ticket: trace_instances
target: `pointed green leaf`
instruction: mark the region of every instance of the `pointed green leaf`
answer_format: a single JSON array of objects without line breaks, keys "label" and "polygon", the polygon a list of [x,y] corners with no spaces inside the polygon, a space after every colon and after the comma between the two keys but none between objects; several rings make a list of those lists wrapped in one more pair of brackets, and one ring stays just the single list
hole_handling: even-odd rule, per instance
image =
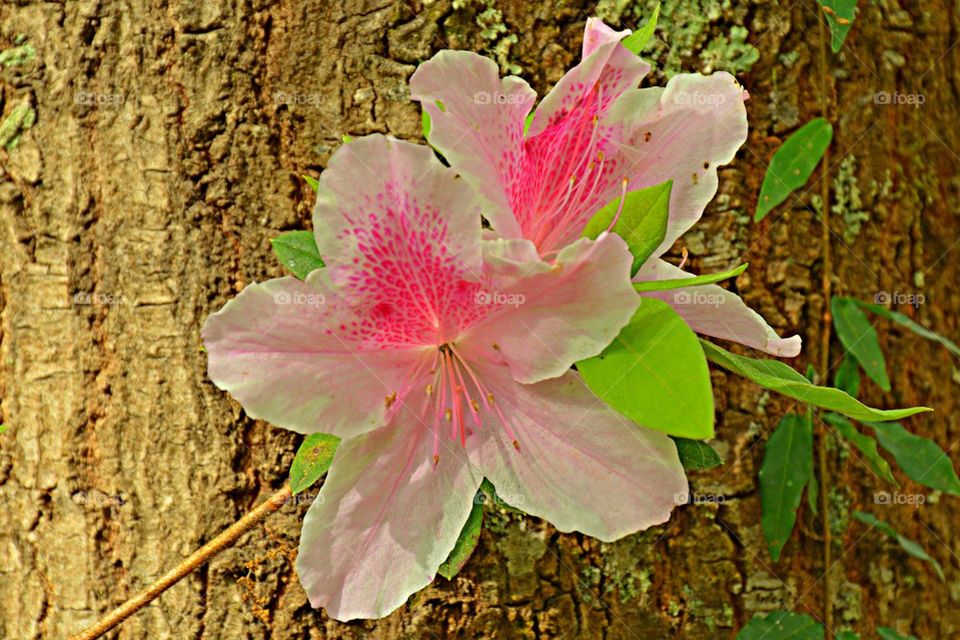
[{"label": "pointed green leaf", "polygon": [[831,35],[831,47],[834,53],[839,52],[855,18],[856,6],[856,0],[818,0],[826,17]]},{"label": "pointed green leaf", "polygon": [[8,426],[4,424],[0,424],[0,434],[1,434],[5,433],[8,428]]},{"label": "pointed green leaf", "polygon": [[808,416],[789,414],[783,417],[767,443],[761,468],[759,473],[762,505],[761,524],[773,561],[778,561],[782,549],[792,532],[803,491],[812,472],[813,451],[812,425]]},{"label": "pointed green leaf", "polygon": [[849,420],[839,414],[831,413],[824,413],[823,420],[836,429],[842,438],[856,447],[860,452],[873,472],[881,478],[896,485],[898,484],[892,473],[888,462],[879,454],[877,441],[873,438],[860,433]]},{"label": "pointed green leaf", "polygon": [[903,550],[912,556],[930,563],[933,567],[941,580],[945,579],[942,568],[938,561],[928,554],[922,546],[898,533],[892,526],[869,513],[860,511],[856,511],[851,515],[858,520],[874,528],[888,536],[896,540]]},{"label": "pointed green leaf", "polygon": [[844,357],[834,376],[834,386],[839,389],[845,392],[852,397],[856,398],[859,391],[860,381],[859,364],[856,358],[847,352]]},{"label": "pointed green leaf", "polygon": [[660,13],[660,3],[658,2],[654,9],[653,14],[644,26],[640,29],[635,31],[621,41],[621,44],[633,53],[639,55],[642,50],[654,33]]},{"label": "pointed green leaf", "polygon": [[779,361],[754,359],[734,354],[712,343],[702,340],[700,341],[709,360],[726,369],[747,378],[763,387],[811,405],[838,412],[854,419],[864,421],[884,421],[895,420],[919,413],[932,410],[926,407],[915,407],[903,409],[881,410],[869,407],[836,388],[812,385],[805,377],[787,365]]},{"label": "pointed green leaf", "polygon": [[885,391],[890,391],[890,383],[886,370],[886,364],[879,342],[877,333],[867,317],[853,299],[836,296],[831,299],[831,310],[833,317],[833,323],[840,341],[849,354],[853,355],[867,374],[872,379]]},{"label": "pointed green leaf", "polygon": [[295,495],[306,489],[316,482],[331,466],[334,454],[340,441],[337,437],[329,434],[315,433],[306,437],[296,454],[289,473],[289,481],[291,492]]},{"label": "pointed green leaf", "polygon": [[900,312],[890,310],[883,306],[858,300],[854,300],[857,305],[874,313],[903,326],[920,336],[939,343],[945,347],[956,356],[960,357],[960,346],[947,338],[927,329],[913,320],[908,316]]},{"label": "pointed green leaf", "polygon": [[892,629],[884,627],[878,627],[877,630],[878,637],[882,640],[917,640],[917,638],[912,635],[904,636]]},{"label": "pointed green leaf", "polygon": [[737,277],[747,269],[748,265],[745,263],[733,269],[719,273],[696,276],[674,279],[643,281],[634,283],[634,287],[636,291],[641,292],[658,291],[667,290],[712,284],[725,280]]},{"label": "pointed green leaf", "polygon": [[824,640],[824,627],[809,615],[783,611],[775,611],[766,615],[756,614],[744,628],[738,634],[736,640]]},{"label": "pointed green leaf", "polygon": [[534,119],[535,115],[535,111],[531,111],[525,119],[523,133],[525,137]]},{"label": "pointed green leaf", "polygon": [[797,189],[807,182],[831,142],[833,133],[832,125],[823,118],[818,118],[809,122],[792,134],[775,153],[768,168],[762,185],[754,220],[759,221]]},{"label": "pointed green leaf", "polygon": [[429,114],[426,110],[422,110],[422,115],[421,119],[423,136],[425,139],[429,139],[429,135],[431,130],[431,119]]},{"label": "pointed green leaf", "polygon": [[873,428],[882,447],[890,453],[909,478],[923,485],[954,495],[960,495],[960,482],[949,457],[934,441],[911,433],[898,422],[877,423],[867,422]]},{"label": "pointed green leaf", "polygon": [[437,572],[446,579],[451,580],[456,576],[470,558],[479,541],[483,518],[483,508],[484,500],[479,498],[483,493],[478,489],[472,509],[447,560],[439,567]]},{"label": "pointed green leaf", "polygon": [[[613,230],[625,240],[634,257],[631,274],[635,274],[646,260],[664,239],[667,227],[669,201],[672,188],[672,180],[647,188],[627,193],[623,201],[622,210]],[[584,229],[583,236],[594,239],[609,228],[620,208],[621,198],[617,197],[594,215]]]},{"label": "pointed green leaf", "polygon": [[316,193],[318,190],[319,185],[318,180],[310,176],[304,175],[303,178],[311,189]]},{"label": "pointed green leaf", "polygon": [[271,245],[279,261],[300,279],[304,279],[315,269],[322,268],[324,264],[319,254],[314,235],[311,231],[290,231],[282,234],[271,240]]},{"label": "pointed green leaf", "polygon": [[713,436],[713,394],[707,364],[695,335],[678,314],[665,302],[652,298],[644,298],[631,321],[600,355],[578,362],[577,367],[587,385],[605,402],[640,425],[676,436],[694,439],[706,439]]},{"label": "pointed green leaf", "polygon": [[707,443],[699,440],[677,437],[673,437],[682,466],[687,470],[704,470],[716,467],[722,464],[722,460],[717,452]]}]

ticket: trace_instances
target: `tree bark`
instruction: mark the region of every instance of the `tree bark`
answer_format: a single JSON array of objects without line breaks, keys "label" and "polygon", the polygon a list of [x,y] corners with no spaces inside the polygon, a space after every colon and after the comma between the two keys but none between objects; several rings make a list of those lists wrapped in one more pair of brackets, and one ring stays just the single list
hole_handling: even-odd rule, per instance
[{"label": "tree bark", "polygon": [[[648,12],[616,2],[488,0],[428,0],[168,2],[87,0],[59,3],[20,0],[0,6],[0,51],[28,42],[36,56],[0,69],[2,118],[26,103],[37,117],[0,156],[0,395],[5,432],[0,441],[0,637],[57,639],[75,633],[164,573],[282,485],[299,437],[246,417],[237,403],[209,383],[198,333],[205,318],[251,282],[282,275],[267,241],[285,229],[309,228],[312,193],[299,175],[317,175],[343,136],[381,132],[420,142],[419,107],[410,101],[406,84],[417,63],[448,46],[501,54],[502,67],[516,66],[542,95],[578,58],[584,18],[597,13],[633,28]],[[536,519],[488,509],[480,546],[459,577],[434,583],[385,620],[341,624],[310,608],[292,566],[305,505],[292,503],[114,632],[114,638],[729,638],[756,613],[783,608],[823,617],[820,523],[805,504],[782,560],[773,564],[762,540],[757,475],[767,434],[794,404],[726,374],[714,372],[722,468],[691,475],[693,490],[724,497],[721,504],[680,507],[668,524],[609,544],[556,530]],[[830,168],[831,202],[847,202],[832,218],[833,291],[872,300],[879,291],[924,295],[924,305],[900,308],[924,326],[958,339],[959,178],[960,8],[953,0],[863,2],[843,52],[829,55],[828,100],[836,128]],[[674,56],[687,71],[734,67],[749,92],[750,139],[733,164],[722,171],[720,192],[700,225],[677,244],[690,250],[692,270],[709,273],[747,260],[751,267],[734,286],[784,334],[801,333],[806,349],[794,366],[816,362],[824,308],[816,175],[795,200],[756,225],[750,219],[768,159],[787,133],[820,113],[821,72],[817,64],[819,6],[814,2],[667,2],[665,14],[685,4],[707,20],[700,34],[665,15],[655,62]],[[872,638],[878,624],[926,638],[959,635],[958,499],[937,496],[898,473],[902,492],[928,496],[920,507],[875,505],[873,493],[886,488],[855,455],[830,439],[837,622]],[[953,454],[960,434],[959,365],[944,349],[882,320],[877,326],[894,385],[889,395],[864,380],[865,400],[882,407],[926,404],[937,411],[905,423]],[[873,512],[927,549],[945,568],[947,580],[848,516],[858,507]],[[728,34],[741,25],[760,56],[755,65],[737,61]],[[923,105],[876,104],[875,92],[923,95]],[[853,210],[869,212],[857,234]],[[834,341],[830,362],[838,363],[842,349]]]}]

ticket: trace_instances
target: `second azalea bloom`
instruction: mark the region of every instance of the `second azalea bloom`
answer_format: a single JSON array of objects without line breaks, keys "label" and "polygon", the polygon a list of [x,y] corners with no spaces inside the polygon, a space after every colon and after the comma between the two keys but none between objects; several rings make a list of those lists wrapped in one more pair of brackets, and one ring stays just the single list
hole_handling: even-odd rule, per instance
[{"label": "second azalea bloom", "polygon": [[[630,192],[672,181],[666,234],[637,275],[638,281],[681,278],[690,275],[659,259],[701,216],[718,187],[717,167],[730,162],[747,137],[746,92],[729,73],[675,75],[665,87],[636,88],[651,67],[620,43],[631,31],[616,31],[594,17],[586,23],[581,62],[567,73],[533,110],[537,95],[522,78],[511,76],[500,79],[496,62],[471,52],[444,50],[419,67],[411,79],[411,93],[432,119],[429,140],[485,201],[484,215],[503,237],[529,239],[546,260],[580,237],[587,223],[600,208]],[[718,287],[681,292],[687,296],[660,294],[697,332],[746,344],[775,355],[792,356],[800,352],[800,337],[781,339],[765,321],[731,292]],[[715,304],[715,289],[724,292],[722,304]]]},{"label": "second azalea bloom", "polygon": [[320,180],[314,223],[317,244],[326,265],[302,281],[288,277],[250,285],[208,320],[203,330],[211,380],[237,398],[249,415],[301,433],[329,432],[342,438],[327,477],[304,522],[297,569],[311,603],[338,620],[382,617],[402,605],[409,595],[429,584],[454,546],[484,476],[507,502],[550,522],[561,531],[578,531],[608,541],[665,521],[688,487],[674,444],[666,435],[639,427],[597,400],[570,365],[601,352],[628,322],[641,302],[630,283],[631,256],[623,240],[614,234],[568,242],[546,261],[528,239],[485,237],[474,193],[427,148],[376,135],[352,141],[335,153]]}]

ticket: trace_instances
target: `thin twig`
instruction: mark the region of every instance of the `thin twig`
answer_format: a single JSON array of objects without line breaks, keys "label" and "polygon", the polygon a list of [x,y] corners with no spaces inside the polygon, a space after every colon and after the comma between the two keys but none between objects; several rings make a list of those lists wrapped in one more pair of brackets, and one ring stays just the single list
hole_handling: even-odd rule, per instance
[{"label": "thin twig", "polygon": [[95,624],[74,637],[70,640],[94,640],[100,637],[158,597],[166,590],[207,562],[213,557],[236,542],[239,538],[267,517],[281,508],[291,498],[291,489],[286,486],[274,494],[265,502],[244,516],[212,540],[199,549],[181,563],[138,594],[121,605],[102,618]]},{"label": "thin twig", "polygon": [[[830,211],[830,191],[828,177],[829,165],[829,146],[822,157],[821,196],[821,221],[823,268],[822,277],[822,288],[824,301],[823,325],[821,334],[820,357],[820,375],[827,376],[830,368],[829,351],[831,336],[832,317],[830,304],[832,292],[832,262],[829,221]],[[820,478],[821,517],[823,530],[824,588],[824,622],[828,636],[833,638],[833,583],[831,571],[832,565],[832,535],[830,523],[829,502],[830,478],[827,456],[827,444],[828,432],[824,424],[820,424],[818,430],[818,467]],[[828,85],[827,46],[827,32],[823,16],[818,13],[819,33],[820,95],[822,116],[829,121]]]}]

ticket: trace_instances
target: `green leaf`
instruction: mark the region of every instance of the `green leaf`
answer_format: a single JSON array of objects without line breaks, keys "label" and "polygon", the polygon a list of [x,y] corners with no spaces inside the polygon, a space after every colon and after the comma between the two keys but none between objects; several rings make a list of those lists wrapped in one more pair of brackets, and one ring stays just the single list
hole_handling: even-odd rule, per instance
[{"label": "green leaf", "polygon": [[913,557],[929,562],[934,568],[939,578],[944,581],[945,577],[942,568],[938,561],[928,554],[921,545],[899,534],[892,526],[869,513],[859,511],[855,511],[852,516],[862,522],[875,528],[879,531],[896,540],[903,550]]},{"label": "green leaf", "polygon": [[866,373],[872,379],[885,391],[890,392],[890,383],[886,370],[886,364],[879,342],[877,333],[867,317],[853,299],[836,296],[831,299],[831,310],[833,317],[833,323],[840,341],[849,354],[855,357]]},{"label": "green leaf", "polygon": [[793,529],[803,490],[812,474],[813,450],[812,423],[808,415],[787,414],[783,417],[767,443],[761,468],[759,474],[762,506],[761,523],[770,553],[775,562],[779,559],[781,551]]},{"label": "green leaf", "polygon": [[954,495],[960,495],[960,482],[949,457],[934,441],[914,434],[905,429],[901,424],[896,422],[878,423],[866,422],[874,429],[881,446],[890,453],[909,478],[925,486]]},{"label": "green leaf", "polygon": [[525,137],[534,119],[536,111],[531,111],[525,119],[523,133]]},{"label": "green leaf", "polygon": [[917,638],[912,635],[904,636],[892,629],[884,627],[878,627],[877,630],[878,637],[882,640],[917,640]]},{"label": "green leaf", "polygon": [[683,468],[687,470],[704,470],[713,468],[722,464],[722,460],[717,452],[707,443],[699,440],[677,437],[673,437]]},{"label": "green leaf", "polygon": [[783,611],[775,611],[765,615],[756,614],[737,636],[737,640],[824,640],[824,627],[809,615]]},{"label": "green leaf", "polygon": [[712,343],[702,340],[700,341],[709,360],[726,369],[747,378],[763,387],[811,405],[838,412],[856,420],[867,421],[889,421],[932,410],[926,407],[916,407],[901,409],[881,410],[868,407],[837,388],[816,386],[810,383],[805,377],[782,362],[774,360],[758,360],[734,354]]},{"label": "green leaf", "polygon": [[[627,193],[623,200],[622,210],[613,230],[625,240],[634,257],[631,273],[633,276],[663,240],[666,234],[668,215],[668,208],[672,186],[672,180],[647,188]],[[609,228],[620,208],[621,198],[617,197],[597,212],[586,225],[582,236],[594,239]]]},{"label": "green leaf", "polygon": [[314,235],[311,231],[289,231],[271,240],[271,245],[279,261],[300,279],[304,279],[315,269],[322,268],[324,264],[319,254]]},{"label": "green leaf", "polygon": [[879,454],[877,441],[873,438],[860,433],[849,420],[839,414],[827,413],[823,417],[824,421],[836,429],[842,438],[855,446],[863,456],[871,469],[876,475],[889,482],[899,485],[892,473],[888,462]]},{"label": "green leaf", "polygon": [[636,291],[641,292],[658,291],[667,290],[712,284],[725,280],[737,277],[747,269],[748,264],[744,263],[733,269],[720,273],[673,279],[645,281],[634,283],[634,287]]},{"label": "green leaf", "polygon": [[480,499],[482,492],[478,490],[472,509],[447,560],[438,568],[438,573],[446,579],[451,580],[456,576],[466,563],[472,554],[478,543],[482,526],[484,500]]},{"label": "green leaf", "polygon": [[671,435],[694,439],[708,439],[714,435],[713,395],[707,364],[694,333],[677,313],[665,302],[652,298],[644,298],[631,321],[600,355],[578,362],[577,367],[583,379],[595,394],[615,409],[644,427],[660,430]]},{"label": "green leaf", "polygon": [[909,329],[916,334],[928,339],[939,343],[945,347],[956,356],[960,357],[960,346],[947,338],[929,330],[911,319],[910,317],[900,312],[890,310],[881,305],[869,303],[859,300],[854,300],[859,306]]},{"label": "green leaf", "polygon": [[826,16],[831,34],[831,47],[834,53],[839,52],[855,18],[856,6],[856,0],[818,0]]},{"label": "green leaf", "polygon": [[421,118],[423,137],[428,140],[431,129],[431,119],[429,114],[426,110],[422,110],[422,114]]},{"label": "green leaf", "polygon": [[633,33],[622,40],[621,44],[633,53],[639,55],[642,50],[654,33],[657,23],[660,11],[660,3],[658,2],[654,9],[652,16],[642,28],[633,32]]},{"label": "green leaf", "polygon": [[4,424],[0,424],[0,434],[2,434],[6,432],[8,428],[8,426]]},{"label": "green leaf", "polygon": [[834,376],[834,386],[854,398],[858,395],[860,383],[859,364],[856,358],[847,352],[844,357]]},{"label": "green leaf", "polygon": [[291,491],[294,495],[299,493],[311,486],[328,470],[332,463],[334,454],[340,441],[338,437],[329,434],[315,433],[306,437],[296,454],[289,473],[289,482]]},{"label": "green leaf", "polygon": [[310,176],[304,175],[303,178],[311,189],[316,193],[317,193],[319,185],[318,180]]},{"label": "green leaf", "polygon": [[342,137],[342,141],[345,145],[353,141],[353,137],[347,134],[343,134]]},{"label": "green leaf", "polygon": [[754,220],[759,221],[784,200],[795,190],[804,185],[812,174],[831,141],[833,133],[832,125],[823,118],[815,118],[793,133],[775,153],[768,168],[762,185]]}]

